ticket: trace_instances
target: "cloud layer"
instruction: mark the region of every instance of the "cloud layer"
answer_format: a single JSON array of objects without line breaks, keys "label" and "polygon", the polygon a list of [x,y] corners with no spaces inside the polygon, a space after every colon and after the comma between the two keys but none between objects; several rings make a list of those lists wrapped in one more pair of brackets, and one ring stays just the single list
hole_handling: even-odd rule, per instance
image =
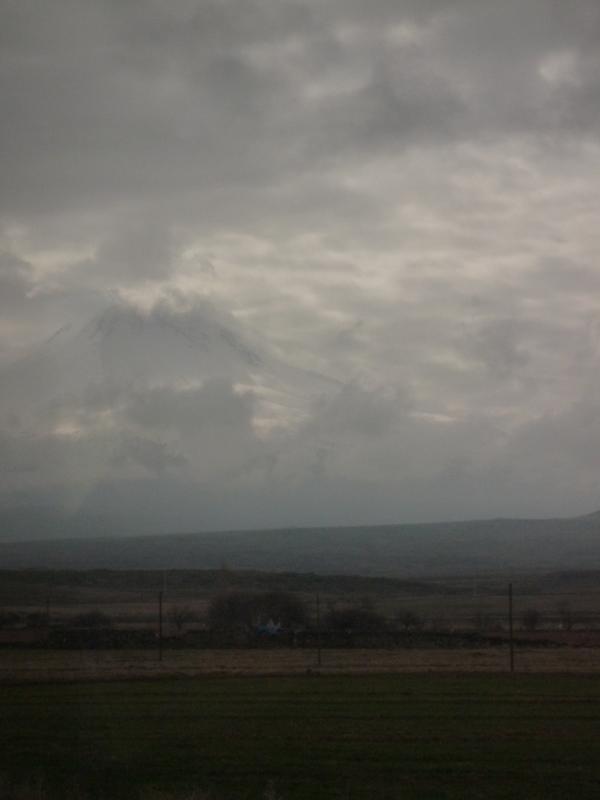
[{"label": "cloud layer", "polygon": [[483,3],[472,0],[341,1],[187,0],[140,2],[6,2],[0,39],[0,81],[4,103],[0,144],[4,185],[0,198],[0,427],[2,504],[48,504],[73,513],[113,513],[137,530],[391,521],[489,515],[578,513],[599,506],[600,422],[598,371],[600,332],[600,236],[596,219],[600,198],[600,8],[595,0]]}]

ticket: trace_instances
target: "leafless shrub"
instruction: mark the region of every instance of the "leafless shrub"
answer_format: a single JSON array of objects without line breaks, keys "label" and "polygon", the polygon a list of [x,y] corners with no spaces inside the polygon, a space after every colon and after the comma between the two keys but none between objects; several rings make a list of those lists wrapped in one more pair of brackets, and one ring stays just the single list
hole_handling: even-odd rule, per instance
[{"label": "leafless shrub", "polygon": [[108,628],[112,626],[112,621],[110,617],[102,611],[98,609],[94,609],[77,615],[72,618],[72,623],[75,627],[90,628]]},{"label": "leafless shrub", "polygon": [[577,621],[576,617],[577,617],[576,613],[572,608],[568,601],[562,601],[557,604],[557,613],[560,625],[563,630],[570,631],[572,630]]},{"label": "leafless shrub", "polygon": [[13,627],[17,625],[21,622],[21,617],[17,613],[0,609],[0,629]]},{"label": "leafless shrub", "polygon": [[396,620],[398,624],[406,630],[418,630],[422,628],[424,623],[416,613],[410,610],[402,610],[396,616]]},{"label": "leafless shrub", "polygon": [[386,619],[376,612],[359,606],[338,610],[328,614],[324,620],[326,628],[335,631],[353,633],[370,633],[383,631],[386,627]]},{"label": "leafless shrub", "polygon": [[490,630],[494,628],[494,621],[493,616],[489,612],[484,610],[480,610],[475,616],[473,620],[474,625],[475,629],[479,631],[483,631]]},{"label": "leafless shrub", "polygon": [[49,623],[49,618],[47,614],[43,612],[34,612],[27,614],[25,621],[28,628],[42,628],[46,627]]},{"label": "leafless shrub", "polygon": [[173,606],[168,613],[168,620],[175,625],[178,631],[181,631],[186,623],[194,622],[198,620],[198,615],[188,606]]},{"label": "leafless shrub", "polygon": [[538,609],[530,608],[523,611],[521,618],[521,622],[524,629],[531,632],[535,631],[539,627],[541,620],[541,614]]},{"label": "leafless shrub", "polygon": [[274,591],[265,593],[231,592],[217,595],[211,601],[208,611],[209,623],[211,628],[219,630],[233,630],[238,629],[251,630],[259,624],[272,620],[285,628],[293,629],[305,625],[308,619],[308,614],[305,604],[299,597],[287,592]]}]

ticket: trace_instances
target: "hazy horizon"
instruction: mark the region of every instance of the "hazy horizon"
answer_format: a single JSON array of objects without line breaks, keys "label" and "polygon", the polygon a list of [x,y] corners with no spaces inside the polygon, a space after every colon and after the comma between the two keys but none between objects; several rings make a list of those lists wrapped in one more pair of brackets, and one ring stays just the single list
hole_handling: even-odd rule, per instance
[{"label": "hazy horizon", "polygon": [[58,513],[57,507],[35,508],[24,507],[12,508],[2,518],[3,527],[0,531],[0,544],[57,541],[135,539],[202,536],[216,534],[236,534],[308,532],[364,531],[388,528],[403,531],[416,527],[427,528],[454,529],[456,525],[464,524],[468,526],[492,523],[527,523],[587,520],[593,520],[600,517],[600,511],[587,511],[580,514],[551,517],[526,516],[522,517],[512,516],[461,518],[398,520],[374,523],[324,524],[252,527],[219,527],[211,528],[195,527],[171,529],[149,525],[146,529],[139,526],[139,517],[133,523],[114,517],[91,517]]}]

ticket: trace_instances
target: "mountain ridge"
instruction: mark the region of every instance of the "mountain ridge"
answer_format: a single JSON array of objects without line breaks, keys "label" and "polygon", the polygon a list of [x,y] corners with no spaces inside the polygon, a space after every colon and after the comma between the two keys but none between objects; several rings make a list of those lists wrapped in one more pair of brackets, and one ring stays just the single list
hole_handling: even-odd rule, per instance
[{"label": "mountain ridge", "polygon": [[8,541],[0,542],[0,568],[146,569],[217,568],[248,569],[393,576],[449,575],[504,571],[600,568],[600,516],[583,515],[578,517],[476,520],[390,525],[261,529],[103,537]]}]

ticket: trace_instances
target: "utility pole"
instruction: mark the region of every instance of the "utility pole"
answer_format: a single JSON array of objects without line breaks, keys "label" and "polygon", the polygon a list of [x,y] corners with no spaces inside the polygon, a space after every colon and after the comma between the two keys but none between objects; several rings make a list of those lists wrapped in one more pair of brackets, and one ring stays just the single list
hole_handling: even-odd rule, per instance
[{"label": "utility pole", "polygon": [[483,599],[481,594],[479,593],[477,579],[473,578],[473,595],[475,614],[475,620],[478,631],[482,632],[485,626],[485,622],[483,614],[483,605],[482,603]]},{"label": "utility pole", "polygon": [[45,613],[45,627],[48,628],[50,627],[51,615],[51,598],[53,587],[52,581],[48,581],[46,584]]},{"label": "utility pole", "polygon": [[158,655],[159,661],[162,661],[163,655],[163,593],[161,590],[158,594]]},{"label": "utility pole", "polygon": [[508,586],[508,607],[509,629],[510,662],[510,672],[514,673],[514,647],[513,614],[513,586],[511,581]]},{"label": "utility pole", "polygon": [[317,663],[319,667],[322,663],[322,653],[321,630],[320,605],[320,596],[317,592],[316,599],[316,610],[317,632]]}]

